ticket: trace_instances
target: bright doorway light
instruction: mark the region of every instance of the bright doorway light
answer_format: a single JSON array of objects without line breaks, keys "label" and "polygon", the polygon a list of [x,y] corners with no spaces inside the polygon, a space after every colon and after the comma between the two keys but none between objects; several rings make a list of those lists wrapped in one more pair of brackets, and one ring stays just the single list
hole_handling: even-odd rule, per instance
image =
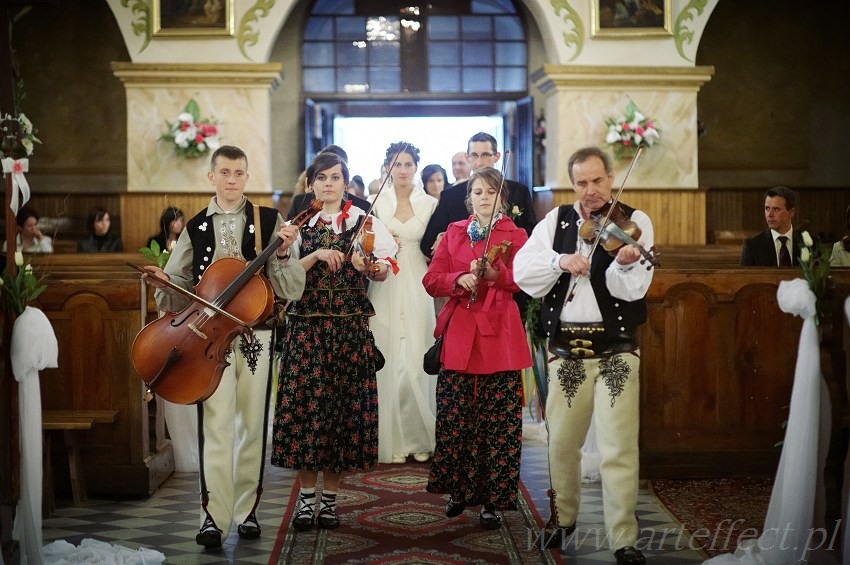
[{"label": "bright doorway light", "polygon": [[454,181],[451,169],[451,158],[457,151],[466,151],[469,138],[477,132],[484,132],[494,136],[497,140],[499,151],[503,151],[503,119],[499,116],[480,116],[476,117],[407,117],[385,118],[336,117],[334,121],[334,143],[342,147],[350,157],[348,162],[351,176],[360,175],[367,186],[374,178],[379,178],[381,166],[385,158],[386,151],[392,142],[405,141],[411,143],[420,150],[419,174],[426,165],[439,164],[447,171],[449,183]]}]

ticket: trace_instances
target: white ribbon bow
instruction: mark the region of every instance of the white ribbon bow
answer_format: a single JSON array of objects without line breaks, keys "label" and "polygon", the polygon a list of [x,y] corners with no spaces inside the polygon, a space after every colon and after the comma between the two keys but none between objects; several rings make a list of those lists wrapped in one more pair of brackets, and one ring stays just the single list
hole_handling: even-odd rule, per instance
[{"label": "white ribbon bow", "polygon": [[[28,201],[30,197],[30,188],[26,179],[23,173],[28,172],[28,159],[25,158],[17,160],[10,158],[4,158],[2,161],[2,169],[4,174],[8,173],[12,173],[12,195],[10,205],[13,214],[17,214],[20,207],[23,207]],[[21,198],[20,205],[18,195],[19,189],[21,194]]]}]

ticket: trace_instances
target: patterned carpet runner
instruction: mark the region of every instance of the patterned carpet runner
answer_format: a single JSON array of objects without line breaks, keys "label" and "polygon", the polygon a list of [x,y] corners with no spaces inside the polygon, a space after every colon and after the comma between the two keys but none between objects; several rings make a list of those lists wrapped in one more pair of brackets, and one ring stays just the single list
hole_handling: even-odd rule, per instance
[{"label": "patterned carpet runner", "polygon": [[540,551],[538,537],[542,523],[528,502],[529,498],[523,487],[519,510],[502,512],[502,529],[487,532],[479,525],[478,508],[468,508],[460,517],[448,518],[444,515],[445,498],[425,491],[429,465],[408,463],[404,465],[380,465],[367,472],[345,475],[338,495],[338,512],[342,525],[336,530],[315,529],[308,532],[296,532],[291,526],[299,485],[297,481],[282,521],[269,563],[330,564],[400,564],[445,565],[465,563],[488,564],[526,564],[561,563],[560,557],[553,551]]},{"label": "patterned carpet runner", "polygon": [[654,494],[690,533],[701,536],[694,543],[711,556],[735,551],[738,539],[755,538],[761,533],[770,499],[773,482],[771,477],[753,478],[685,480],[655,480],[651,483]]}]

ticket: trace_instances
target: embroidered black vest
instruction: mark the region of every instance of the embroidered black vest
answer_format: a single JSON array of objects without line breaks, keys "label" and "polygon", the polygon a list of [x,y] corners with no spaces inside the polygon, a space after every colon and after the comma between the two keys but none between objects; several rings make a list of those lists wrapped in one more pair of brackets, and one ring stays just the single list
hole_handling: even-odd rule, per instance
[{"label": "embroidered black vest", "polygon": [[[644,298],[631,302],[612,297],[606,286],[605,272],[614,259],[601,245],[596,248],[591,264],[590,281],[602,316],[606,334],[610,339],[625,334],[633,336],[635,328],[646,321],[646,304]],[[540,337],[548,337],[553,332],[557,330],[559,318],[570,286],[571,275],[566,271],[544,298],[538,330]],[[559,253],[574,253],[577,245],[579,216],[573,205],[561,205],[559,209],[556,230],[552,248]],[[628,218],[636,209],[619,203]]]},{"label": "embroidered black vest", "polygon": [[[193,245],[193,274],[194,284],[198,284],[205,270],[212,262],[217,243],[213,222],[204,209],[186,223],[186,228]],[[241,246],[241,252],[245,260],[250,261],[256,258],[254,230],[254,217],[253,204],[247,200],[244,212],[246,219]],[[276,209],[260,206],[261,240],[261,246],[265,248],[279,228],[277,224],[278,211]]]}]

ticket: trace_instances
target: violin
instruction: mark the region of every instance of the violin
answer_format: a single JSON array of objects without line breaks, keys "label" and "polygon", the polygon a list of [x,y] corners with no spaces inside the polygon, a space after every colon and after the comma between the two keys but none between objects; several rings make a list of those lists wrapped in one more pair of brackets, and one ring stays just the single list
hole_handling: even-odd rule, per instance
[{"label": "violin", "polygon": [[608,203],[599,210],[590,214],[590,218],[579,227],[579,236],[591,246],[598,237],[601,246],[612,256],[616,256],[619,250],[626,245],[630,245],[638,249],[642,256],[640,264],[648,264],[646,268],[650,270],[658,264],[658,253],[653,245],[649,250],[644,249],[638,242],[642,234],[638,225],[628,217],[618,202]]},{"label": "violin", "polygon": [[365,217],[362,231],[356,243],[356,248],[363,256],[367,269],[367,276],[374,276],[380,273],[380,267],[374,255],[375,235],[372,224],[373,217],[369,215]]},{"label": "violin", "polygon": [[[479,278],[483,279],[485,273],[488,265],[495,264],[495,261],[499,260],[508,268],[510,268],[509,262],[510,258],[510,252],[512,248],[513,242],[509,240],[504,240],[501,243],[493,246],[485,253],[483,258],[480,262],[476,274]],[[471,294],[467,308],[477,300],[477,290]]]},{"label": "violin", "polygon": [[[154,392],[166,400],[180,404],[192,404],[202,402],[211,396],[218,387],[224,370],[230,364],[226,359],[235,335],[250,335],[253,327],[267,319],[274,306],[274,293],[270,283],[260,271],[283,241],[278,235],[251,263],[232,257],[226,257],[216,260],[205,270],[203,278],[194,288],[195,294],[167,281],[161,281],[167,286],[189,296],[193,301],[178,313],[169,312],[144,327],[135,338],[131,353],[134,367],[147,386],[146,397],[150,397]],[[311,207],[296,216],[291,223],[300,227],[321,208],[322,202],[314,200]],[[133,268],[145,272],[141,267],[130,264]]]}]

